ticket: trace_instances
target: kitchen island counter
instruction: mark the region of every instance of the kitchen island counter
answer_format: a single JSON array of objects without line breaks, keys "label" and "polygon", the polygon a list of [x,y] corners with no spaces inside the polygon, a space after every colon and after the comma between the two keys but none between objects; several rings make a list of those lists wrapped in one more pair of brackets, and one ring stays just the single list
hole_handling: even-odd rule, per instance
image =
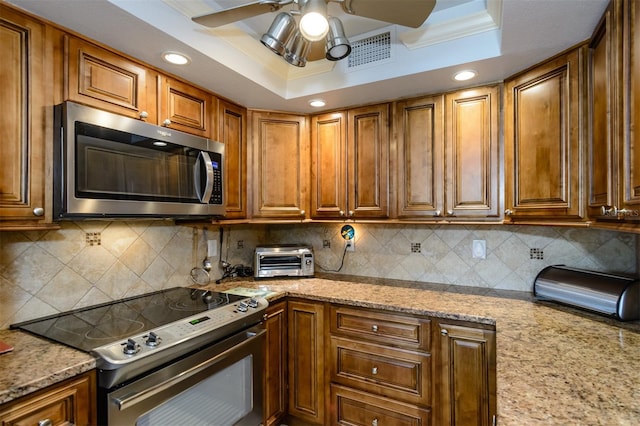
[{"label": "kitchen island counter", "polygon": [[276,297],[289,296],[370,308],[425,315],[437,318],[471,321],[496,326],[497,350],[497,397],[498,425],[640,425],[640,322],[625,323],[574,309],[533,301],[530,293],[441,285],[433,285],[387,280],[352,277],[326,279],[238,281],[211,287],[216,290],[242,286],[249,287],[265,286],[271,291],[279,292]]}]

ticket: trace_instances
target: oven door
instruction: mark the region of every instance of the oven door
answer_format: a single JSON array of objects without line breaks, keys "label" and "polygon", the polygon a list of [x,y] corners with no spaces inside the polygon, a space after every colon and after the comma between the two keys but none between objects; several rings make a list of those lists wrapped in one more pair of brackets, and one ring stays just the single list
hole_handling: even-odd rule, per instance
[{"label": "oven door", "polygon": [[169,365],[153,373],[106,393],[106,419],[101,419],[101,423],[112,425],[134,425],[143,426],[180,425],[261,425],[263,421],[262,403],[263,399],[263,357],[265,341],[265,329],[254,327]]}]

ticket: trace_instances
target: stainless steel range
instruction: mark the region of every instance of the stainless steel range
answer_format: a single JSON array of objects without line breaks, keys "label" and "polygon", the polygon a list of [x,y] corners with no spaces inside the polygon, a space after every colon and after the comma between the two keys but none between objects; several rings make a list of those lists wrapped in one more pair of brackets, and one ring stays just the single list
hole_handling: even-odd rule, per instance
[{"label": "stainless steel range", "polygon": [[131,424],[142,425],[259,425],[262,421],[262,373],[265,332],[260,323],[268,304],[267,300],[198,289],[177,287],[17,324],[11,326],[93,354],[96,358],[98,370],[98,418],[100,424],[115,425]]}]

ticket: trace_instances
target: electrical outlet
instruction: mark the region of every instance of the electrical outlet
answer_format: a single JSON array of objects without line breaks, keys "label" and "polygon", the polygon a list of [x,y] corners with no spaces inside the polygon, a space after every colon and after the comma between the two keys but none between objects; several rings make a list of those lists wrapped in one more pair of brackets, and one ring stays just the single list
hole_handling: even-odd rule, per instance
[{"label": "electrical outlet", "polygon": [[208,245],[207,247],[207,251],[208,257],[217,257],[217,253],[218,241],[214,239],[212,240],[207,240]]},{"label": "electrical outlet", "polygon": [[353,252],[355,252],[355,240],[346,240],[345,243],[346,247],[346,251]]},{"label": "electrical outlet", "polygon": [[484,240],[473,240],[472,245],[472,258],[483,259],[487,258],[486,257],[486,241]]},{"label": "electrical outlet", "polygon": [[325,240],[327,239],[323,240],[323,248],[329,248],[331,247],[331,243],[330,240]]}]

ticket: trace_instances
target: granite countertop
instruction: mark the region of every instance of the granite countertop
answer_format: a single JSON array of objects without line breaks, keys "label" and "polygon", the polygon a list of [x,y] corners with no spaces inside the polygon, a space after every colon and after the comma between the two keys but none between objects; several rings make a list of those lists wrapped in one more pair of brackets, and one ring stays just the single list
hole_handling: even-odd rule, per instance
[{"label": "granite countertop", "polygon": [[545,425],[640,425],[640,322],[626,323],[549,303],[534,302],[529,293],[438,285],[426,285],[386,280],[356,278],[348,284],[334,279],[314,279],[302,280],[279,280],[235,282],[213,287],[217,290],[243,286],[250,287],[267,286],[269,290],[289,296],[432,316],[437,318],[463,320],[495,325],[497,342],[497,398],[498,424],[502,426]]},{"label": "granite countertop", "polygon": [[11,330],[0,330],[0,340],[14,347],[12,351],[0,355],[0,404],[4,403],[93,369],[96,367],[95,359],[86,353],[36,337],[24,332]]},{"label": "granite countertop", "polygon": [[[286,296],[425,315],[437,318],[463,320],[495,325],[497,341],[497,404],[499,425],[640,425],[640,322],[625,323],[576,310],[545,303],[533,302],[529,293],[514,292],[352,277],[322,277],[309,279],[262,280],[236,279],[219,285],[211,284],[210,288],[221,292],[235,287],[254,288],[265,286],[272,292],[268,299],[275,301]],[[14,351],[0,356],[0,404],[95,367],[95,361],[87,354],[16,331],[1,330],[0,339],[17,347]]]}]

